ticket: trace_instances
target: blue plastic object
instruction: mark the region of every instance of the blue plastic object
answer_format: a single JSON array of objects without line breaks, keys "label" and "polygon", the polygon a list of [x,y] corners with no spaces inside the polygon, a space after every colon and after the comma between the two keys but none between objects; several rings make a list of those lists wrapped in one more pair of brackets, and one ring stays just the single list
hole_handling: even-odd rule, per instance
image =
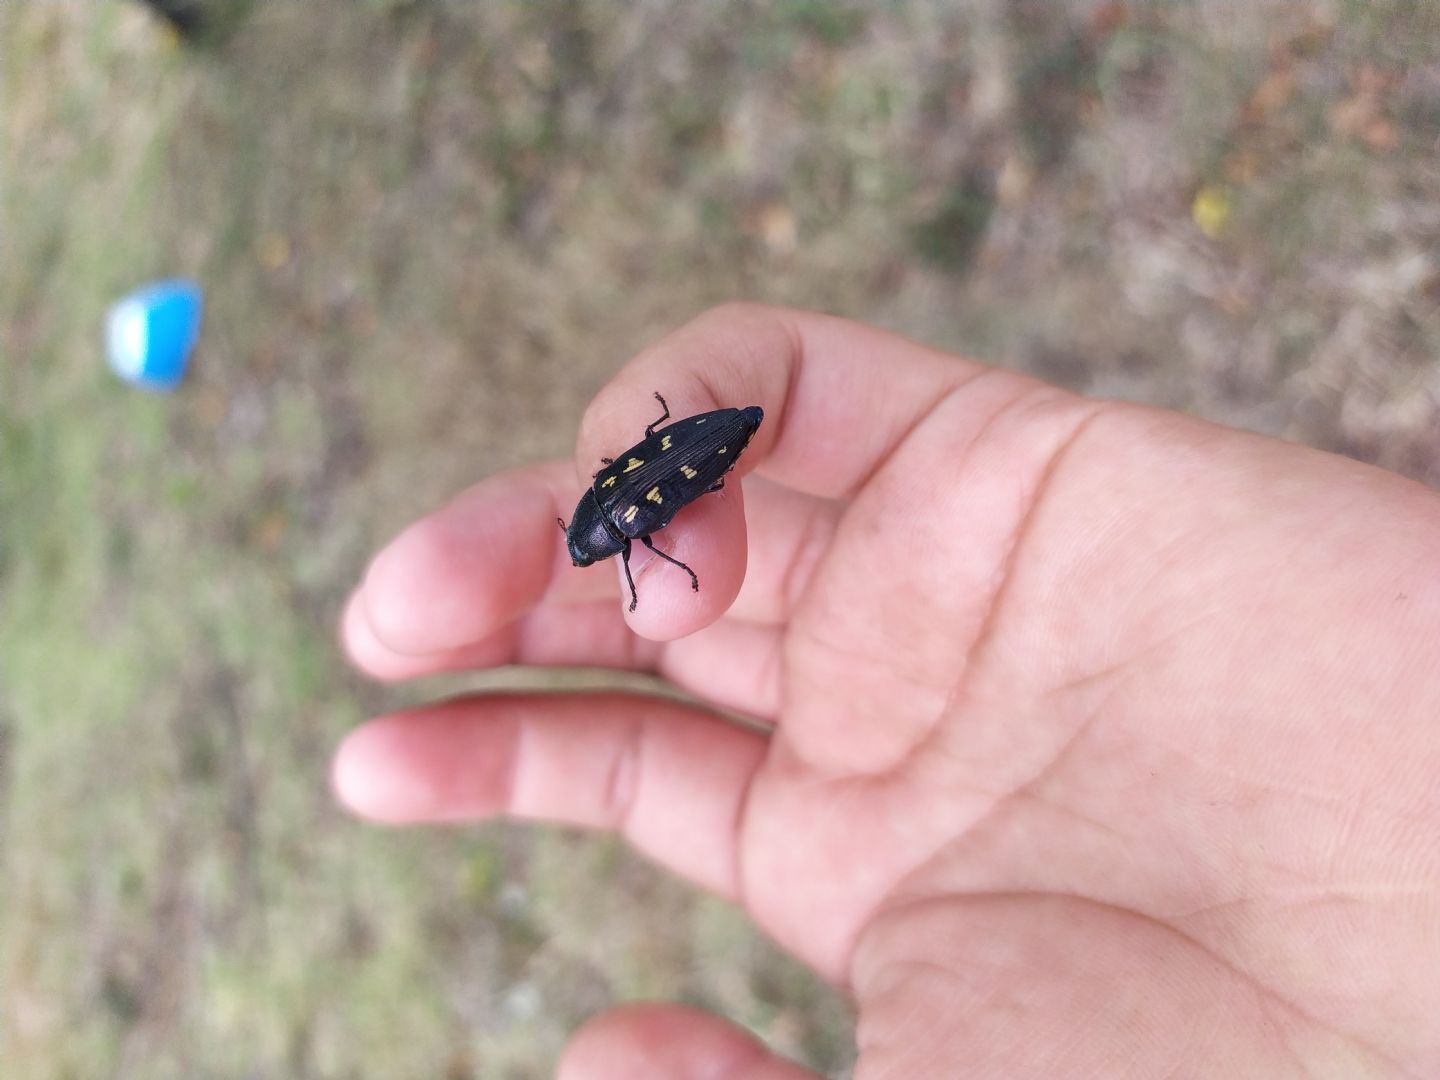
[{"label": "blue plastic object", "polygon": [[190,355],[198,338],[202,309],[202,290],[196,282],[180,279],[153,282],[136,290],[113,305],[107,317],[106,336],[108,361],[113,371],[128,383],[147,389],[165,391],[173,390],[183,379]]}]

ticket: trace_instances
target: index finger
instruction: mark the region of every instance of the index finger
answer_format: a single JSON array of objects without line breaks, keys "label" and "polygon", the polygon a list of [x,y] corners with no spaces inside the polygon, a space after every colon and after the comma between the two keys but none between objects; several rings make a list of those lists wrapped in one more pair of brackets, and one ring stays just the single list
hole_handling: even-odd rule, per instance
[{"label": "index finger", "polygon": [[[845,498],[854,493],[904,438],[950,392],[991,369],[878,329],[832,316],[753,304],[732,304],[710,310],[639,355],[596,396],[582,422],[578,446],[578,466],[587,477],[601,456],[611,456],[628,446],[653,409],[653,392],[664,394],[677,418],[719,408],[762,405],[767,416],[737,470],[756,469],[796,490],[829,498]],[[1005,374],[1019,384],[1023,376]]]}]

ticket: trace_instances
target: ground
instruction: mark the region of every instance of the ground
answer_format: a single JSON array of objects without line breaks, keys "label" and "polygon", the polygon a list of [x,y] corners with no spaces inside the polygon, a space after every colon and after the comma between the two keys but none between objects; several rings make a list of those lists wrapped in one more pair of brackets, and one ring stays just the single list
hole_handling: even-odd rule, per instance
[{"label": "ground", "polygon": [[[852,1053],[845,1003],[755,934],[738,912],[678,885],[603,837],[506,825],[434,831],[377,831],[339,814],[325,790],[327,755],[340,735],[370,712],[497,677],[379,690],[348,674],[332,641],[339,604],[375,546],[414,516],[493,470],[570,452],[583,404],[629,354],[710,304],[739,296],[833,310],[1095,393],[1168,405],[1440,480],[1440,8],[1426,0],[1128,4],[1095,0],[605,2],[242,2],[208,40],[184,45],[136,4],[32,0],[0,8],[4,240],[0,250],[0,1031],[8,1077],[544,1077],[572,1026],[608,1002],[677,997],[723,1012],[814,1067],[841,1074]],[[205,327],[190,379],[170,397],[127,389],[104,370],[100,333],[106,305],[136,283],[181,273],[206,286]]]}]

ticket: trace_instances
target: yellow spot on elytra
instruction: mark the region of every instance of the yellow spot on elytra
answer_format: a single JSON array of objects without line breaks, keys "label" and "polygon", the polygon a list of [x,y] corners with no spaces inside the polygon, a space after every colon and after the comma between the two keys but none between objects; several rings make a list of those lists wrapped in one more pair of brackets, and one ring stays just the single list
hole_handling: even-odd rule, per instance
[{"label": "yellow spot on elytra", "polygon": [[604,480],[601,486],[606,488],[614,486],[618,479],[612,475]]},{"label": "yellow spot on elytra", "polygon": [[624,515],[622,520],[627,523],[632,522],[638,513],[638,506],[634,505],[631,505]]},{"label": "yellow spot on elytra", "polygon": [[695,421],[697,425],[707,422],[708,418],[702,417]]},{"label": "yellow spot on elytra", "polygon": [[716,452],[722,455],[726,453],[728,448],[723,446]]},{"label": "yellow spot on elytra", "polygon": [[661,450],[669,450],[671,447],[671,436],[667,435],[662,437]]},{"label": "yellow spot on elytra", "polygon": [[623,471],[627,473],[641,467],[644,463],[643,460],[632,457],[628,459],[626,467]]},{"label": "yellow spot on elytra", "polygon": [[658,504],[662,504],[663,501],[660,495],[658,485],[650,489],[646,494],[646,500],[653,501]]},{"label": "yellow spot on elytra", "polygon": [[697,471],[690,467],[682,465],[681,470],[684,475],[687,479],[693,479],[698,475]]}]

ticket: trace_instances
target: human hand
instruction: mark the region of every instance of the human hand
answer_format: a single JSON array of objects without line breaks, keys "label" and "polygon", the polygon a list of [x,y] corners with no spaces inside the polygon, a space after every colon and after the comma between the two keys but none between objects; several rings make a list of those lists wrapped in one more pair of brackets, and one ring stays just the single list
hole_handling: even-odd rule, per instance
[{"label": "human hand", "polygon": [[[386,680],[500,664],[610,665],[660,673],[704,699],[775,725],[767,737],[677,703],[621,694],[476,696],[377,719],[348,736],[333,767],[338,795],[359,814],[394,822],[474,820],[502,813],[616,829],[659,863],[743,904],[770,934],[852,995],[859,1015],[857,1078],[1177,1077],[1360,1078],[1440,1076],[1440,599],[1440,501],[1433,492],[1372,467],[1167,412],[1090,400],[833,318],[749,306],[714,310],[637,358],[598,396],[584,419],[577,460],[492,476],[405,532],[377,557],[343,617],[343,639],[359,667]],[[767,417],[725,491],[685,508],[660,543],[696,570],[702,589],[653,557],[638,569],[639,610],[614,571],[572,569],[554,518],[568,513],[599,458],[632,444],[661,389],[677,414],[760,403]],[[559,1070],[565,1080],[810,1076],[717,1019],[680,1007],[648,1006],[606,1013],[576,1036]]]}]

